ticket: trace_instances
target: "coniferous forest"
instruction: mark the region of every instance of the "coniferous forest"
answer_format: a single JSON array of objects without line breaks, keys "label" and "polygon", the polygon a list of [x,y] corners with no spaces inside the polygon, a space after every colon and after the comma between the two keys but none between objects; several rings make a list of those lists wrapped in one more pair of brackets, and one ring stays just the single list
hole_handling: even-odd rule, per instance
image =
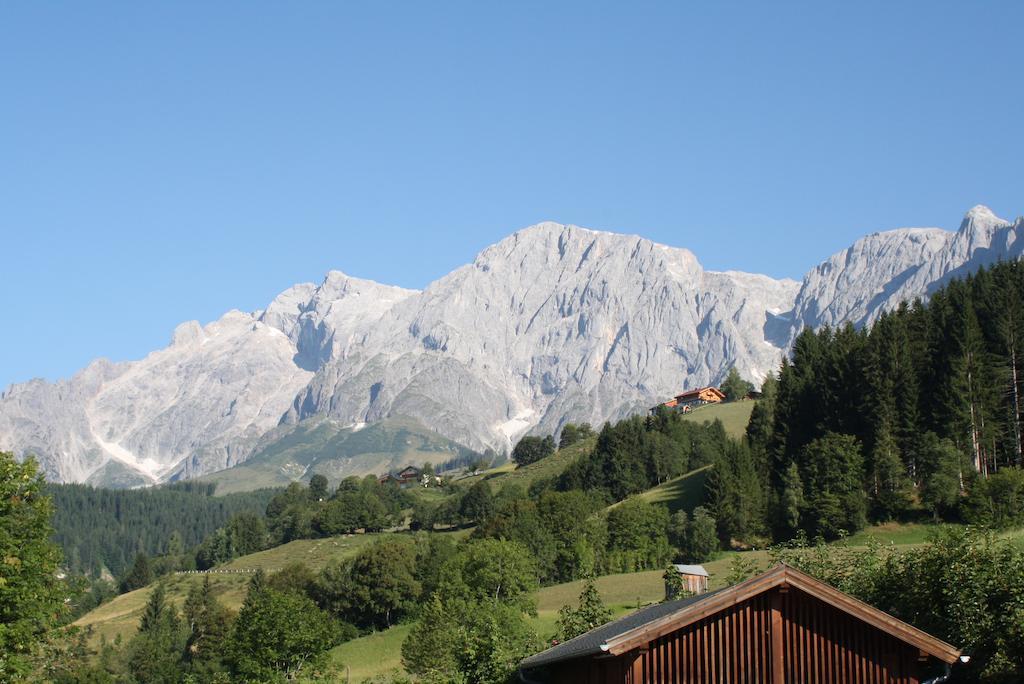
[{"label": "coniferous forest", "polygon": [[766,383],[763,401],[755,408],[747,433],[753,463],[768,481],[767,520],[776,540],[791,537],[798,529],[828,537],[863,526],[865,520],[882,521],[902,518],[922,508],[938,519],[962,520],[1002,527],[1024,523],[1024,482],[1021,477],[1022,453],[1021,341],[1024,334],[1024,266],[1012,261],[949,283],[933,294],[927,304],[918,301],[881,316],[870,328],[805,331],[795,341],[791,359],[782,364],[777,380]]},{"label": "coniferous forest", "polygon": [[124,575],[136,556],[179,555],[196,546],[238,513],[248,512],[262,514],[276,490],[260,490],[214,497],[215,485],[195,482],[185,482],[173,485],[146,489],[126,490],[97,489],[87,485],[71,484],[48,484],[47,489],[54,502],[55,539],[63,550],[65,565],[71,572],[96,577],[105,569],[118,579]]}]

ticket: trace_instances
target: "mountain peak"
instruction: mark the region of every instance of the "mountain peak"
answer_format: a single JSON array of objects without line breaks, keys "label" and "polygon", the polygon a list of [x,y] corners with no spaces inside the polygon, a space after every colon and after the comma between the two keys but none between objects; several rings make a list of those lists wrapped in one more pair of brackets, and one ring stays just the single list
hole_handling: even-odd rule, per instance
[{"label": "mountain peak", "polygon": [[978,204],[971,208],[965,215],[960,227],[960,232],[966,232],[982,230],[989,230],[1002,226],[1009,225],[1009,222],[995,215],[990,208],[982,204]]},{"label": "mountain peak", "polygon": [[988,206],[982,204],[978,204],[973,207],[965,214],[965,218],[984,217],[988,217],[997,218],[994,213]]}]

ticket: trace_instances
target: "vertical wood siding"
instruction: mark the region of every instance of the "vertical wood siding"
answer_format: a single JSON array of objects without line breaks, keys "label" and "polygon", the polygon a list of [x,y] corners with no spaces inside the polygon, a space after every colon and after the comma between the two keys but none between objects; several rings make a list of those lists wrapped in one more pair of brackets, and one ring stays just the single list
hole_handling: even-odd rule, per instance
[{"label": "vertical wood siding", "polygon": [[[780,655],[784,682],[788,684],[919,684],[928,663],[919,662],[917,649],[799,590],[791,589],[776,597],[776,591],[767,592],[650,642],[647,647],[618,657],[602,656],[565,663],[552,673],[551,681],[570,684],[739,683],[762,684],[773,681],[773,657]],[[777,600],[781,616],[781,652],[773,653],[772,626],[772,600]]]}]

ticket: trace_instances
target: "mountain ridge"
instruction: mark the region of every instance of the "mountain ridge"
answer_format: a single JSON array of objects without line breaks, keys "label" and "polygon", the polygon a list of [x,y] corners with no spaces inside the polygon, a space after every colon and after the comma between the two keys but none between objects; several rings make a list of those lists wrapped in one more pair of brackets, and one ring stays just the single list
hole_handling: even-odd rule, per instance
[{"label": "mountain ridge", "polygon": [[38,455],[49,478],[82,482],[112,462],[138,473],[140,483],[199,476],[244,462],[273,429],[324,415],[342,425],[377,422],[392,417],[408,417],[467,448],[505,450],[527,431],[556,432],[566,421],[599,423],[631,414],[686,386],[719,382],[731,365],[757,381],[776,366],[801,328],[869,323],[902,300],[925,296],[950,278],[995,261],[1022,255],[1024,221],[1006,222],[980,204],[968,211],[955,232],[936,228],[904,228],[870,234],[811,269],[800,282],[744,272],[704,270],[694,252],[639,237],[546,222],[524,228],[481,250],[474,260],[416,291],[329,271],[319,283],[300,283],[282,291],[264,309],[249,313],[233,310],[205,326],[191,320],[176,326],[169,345],[133,362],[94,361],[70,378],[51,383],[38,380],[13,385],[0,395],[0,449]]}]

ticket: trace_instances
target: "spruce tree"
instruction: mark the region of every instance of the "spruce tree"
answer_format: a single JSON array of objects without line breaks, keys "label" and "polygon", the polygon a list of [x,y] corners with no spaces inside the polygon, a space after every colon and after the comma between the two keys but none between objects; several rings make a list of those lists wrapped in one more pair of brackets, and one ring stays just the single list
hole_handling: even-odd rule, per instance
[{"label": "spruce tree", "polygon": [[185,656],[190,672],[204,678],[218,672],[224,671],[223,654],[224,645],[229,632],[231,621],[230,612],[215,598],[208,574],[201,585],[193,584],[185,601],[184,610],[188,635],[186,643]]},{"label": "spruce tree", "polygon": [[563,641],[574,638],[606,623],[611,619],[612,613],[604,604],[597,589],[594,577],[592,575],[585,578],[583,587],[579,597],[579,603],[577,609],[567,605],[559,609],[559,616],[557,621],[559,638]]},{"label": "spruce tree", "polygon": [[445,606],[438,595],[434,593],[420,609],[419,618],[401,645],[402,663],[407,672],[419,676],[427,681],[444,681],[457,670],[456,656],[462,636],[458,615],[460,611],[451,605]]},{"label": "spruce tree", "polygon": [[120,590],[122,594],[148,585],[153,581],[154,576],[148,555],[140,551],[135,557],[133,564],[126,575],[120,583]]},{"label": "spruce tree", "polygon": [[175,607],[167,602],[165,585],[161,581],[150,593],[140,621],[138,633],[128,645],[128,660],[130,671],[138,682],[158,684],[170,684],[180,681],[183,673],[183,658],[185,643],[185,633]]},{"label": "spruce tree", "polygon": [[776,525],[774,536],[777,541],[787,541],[795,536],[801,526],[801,516],[804,505],[804,496],[803,485],[796,462],[791,462],[785,470],[778,502],[778,513],[775,517]]},{"label": "spruce tree", "polygon": [[746,397],[753,389],[753,384],[742,377],[734,365],[729,370],[726,378],[723,382],[721,388],[728,402],[737,401]]}]

